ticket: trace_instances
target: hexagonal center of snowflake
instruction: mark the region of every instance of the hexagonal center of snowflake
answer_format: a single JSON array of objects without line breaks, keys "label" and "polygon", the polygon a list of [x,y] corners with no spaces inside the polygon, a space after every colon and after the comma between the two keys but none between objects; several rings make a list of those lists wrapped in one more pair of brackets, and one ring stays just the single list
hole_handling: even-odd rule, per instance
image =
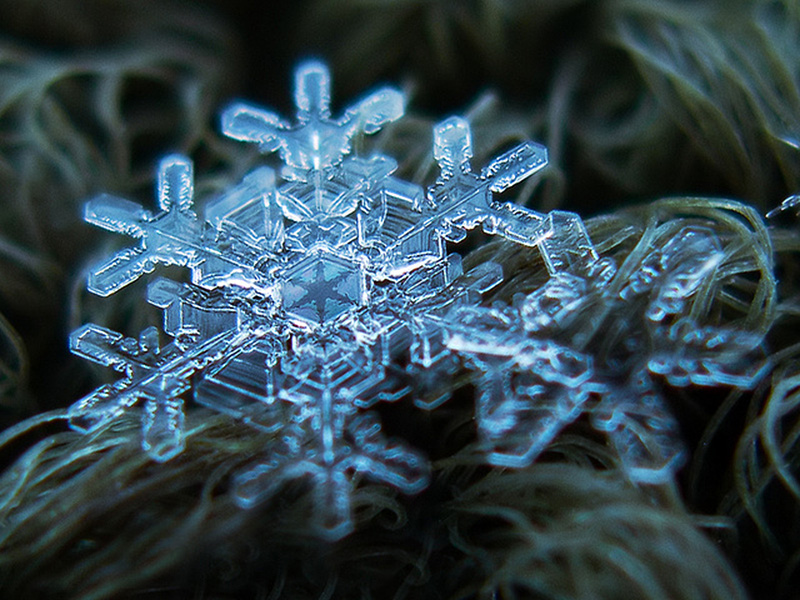
[{"label": "hexagonal center of snowflake", "polygon": [[361,304],[364,292],[364,282],[360,266],[344,259],[324,253],[307,257],[287,272],[281,287],[283,306],[288,314],[312,324],[321,324],[334,319],[354,306]]}]

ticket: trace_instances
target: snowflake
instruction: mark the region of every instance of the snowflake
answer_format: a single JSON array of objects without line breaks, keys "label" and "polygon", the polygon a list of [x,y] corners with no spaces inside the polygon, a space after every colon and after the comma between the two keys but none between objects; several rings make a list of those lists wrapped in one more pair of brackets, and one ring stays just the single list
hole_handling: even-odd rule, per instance
[{"label": "snowflake", "polygon": [[[658,353],[624,382],[600,372],[588,354],[555,340],[553,333],[577,313],[590,293],[608,293],[604,286],[615,273],[614,263],[599,257],[579,216],[558,210],[545,215],[492,197],[547,166],[546,148],[528,141],[494,159],[478,173],[471,170],[471,130],[466,120],[452,116],[434,127],[434,156],[440,167],[439,178],[427,190],[392,176],[397,164],[388,156],[351,157],[351,139],[360,132],[370,134],[403,115],[404,95],[392,88],[378,89],[334,119],[330,113],[330,84],[328,70],[319,62],[306,62],[296,70],[294,125],[260,108],[237,102],[221,118],[226,136],[258,144],[264,153],[278,151],[284,164],[279,177],[266,165],[253,170],[238,185],[205,203],[202,219],[194,211],[192,162],[175,154],[161,160],[157,187],[160,212],[155,214],[128,200],[102,194],[86,204],[85,219],[92,224],[139,239],[137,247],[121,250],[90,272],[88,289],[107,297],[161,264],[188,267],[191,276],[188,284],[157,277],[148,286],[147,301],[164,310],[164,331],[172,340],[162,348],[156,328],[147,328],[136,340],[91,323],[71,334],[71,351],[124,373],[120,380],[100,387],[70,407],[71,426],[84,432],[101,428],[141,400],[144,450],[156,461],[166,461],[183,451],[184,395],[191,389],[195,402],[232,416],[271,435],[261,458],[235,476],[234,493],[238,504],[249,507],[270,497],[288,480],[308,476],[314,485],[316,522],[322,534],[335,539],[351,531],[350,496],[354,472],[414,494],[427,486],[429,465],[423,455],[382,434],[378,418],[368,409],[378,401],[396,401],[412,392],[408,380],[421,382],[462,367],[474,370],[477,378],[476,420],[491,464],[505,466],[529,465],[562,428],[588,409],[598,430],[607,431],[633,480],[658,481],[670,476],[683,458],[676,427],[650,379],[656,373],[678,382],[749,384],[758,374],[731,375],[711,350],[718,332],[697,333],[683,354]],[[695,291],[704,269],[713,269],[720,260],[711,236],[695,229],[651,259],[619,297],[639,297],[657,288],[648,316],[656,324],[678,311],[684,298]],[[481,306],[481,298],[504,280],[501,267],[489,261],[463,274],[460,256],[446,252],[446,242],[458,243],[477,226],[516,244],[538,248],[552,277],[546,285],[511,306]],[[448,398],[443,395],[417,405],[430,411]],[[675,324],[668,334],[681,341],[688,334]],[[395,359],[405,351],[410,359],[404,368]]]}]

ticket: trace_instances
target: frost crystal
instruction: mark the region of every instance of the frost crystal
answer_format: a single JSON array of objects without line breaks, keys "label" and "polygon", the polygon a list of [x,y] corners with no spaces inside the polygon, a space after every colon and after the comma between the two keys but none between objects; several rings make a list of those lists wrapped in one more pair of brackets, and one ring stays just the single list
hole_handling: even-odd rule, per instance
[{"label": "frost crystal", "polygon": [[[223,131],[232,138],[257,143],[264,152],[278,151],[284,164],[279,177],[268,166],[255,169],[236,186],[204,204],[202,219],[194,212],[192,163],[184,156],[166,156],[159,166],[157,215],[125,199],[102,194],[87,203],[85,218],[92,224],[139,239],[138,246],[120,251],[90,272],[88,289],[106,297],[161,264],[189,267],[189,284],[156,277],[149,285],[147,300],[164,311],[164,331],[171,340],[162,347],[157,329],[148,327],[136,340],[91,323],[73,333],[70,342],[75,353],[124,373],[121,380],[99,388],[70,407],[71,426],[86,432],[103,426],[142,399],[143,447],[155,461],[167,461],[183,450],[184,397],[190,389],[197,403],[228,414],[267,433],[263,456],[236,476],[233,494],[246,507],[272,496],[288,480],[308,476],[314,487],[319,532],[335,539],[351,530],[350,492],[355,471],[413,494],[427,485],[428,465],[423,455],[383,436],[378,418],[366,409],[379,401],[397,401],[428,380],[464,367],[475,372],[477,387],[477,423],[491,464],[516,467],[529,464],[565,425],[587,410],[597,428],[608,433],[632,479],[657,482],[669,477],[682,459],[676,428],[651,379],[654,373],[677,384],[748,383],[756,376],[729,373],[712,348],[724,333],[672,327],[667,336],[653,332],[695,291],[705,271],[716,267],[721,257],[714,235],[700,228],[687,230],[651,258],[613,302],[653,294],[648,314],[651,339],[687,339],[684,354],[658,353],[629,378],[594,362],[576,340],[558,339],[591,294],[603,294],[616,269],[612,261],[599,258],[578,215],[557,211],[543,215],[517,205],[497,201],[492,197],[547,166],[546,148],[528,141],[501,155],[477,173],[471,168],[472,144],[469,123],[460,117],[449,117],[434,128],[434,156],[440,167],[439,178],[427,190],[392,176],[397,164],[389,156],[350,156],[354,135],[374,132],[403,114],[403,94],[389,87],[374,92],[334,119],[330,113],[330,81],[326,67],[310,61],[296,69],[296,124],[260,108],[237,102],[223,112]],[[552,279],[511,306],[481,306],[481,297],[503,281],[501,266],[487,262],[463,274],[459,255],[446,252],[445,242],[458,242],[477,226],[514,243],[539,248]],[[448,397],[428,397],[416,405],[431,410]]]}]

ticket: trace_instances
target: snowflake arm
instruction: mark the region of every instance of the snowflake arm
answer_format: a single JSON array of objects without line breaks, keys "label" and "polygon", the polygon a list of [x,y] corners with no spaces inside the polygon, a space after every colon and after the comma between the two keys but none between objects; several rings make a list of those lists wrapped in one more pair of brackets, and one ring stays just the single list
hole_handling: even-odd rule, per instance
[{"label": "snowflake arm", "polygon": [[671,481],[675,473],[686,461],[687,451],[681,439],[679,426],[647,373],[641,370],[632,376],[627,384],[619,386],[606,386],[601,402],[590,412],[591,422],[597,430],[606,432],[625,472],[632,481],[648,484],[662,484]]},{"label": "snowflake arm", "polygon": [[126,377],[121,381],[101,387],[72,406],[69,411],[70,421],[73,428],[85,431],[97,430],[119,416],[130,406],[141,399],[145,399],[146,405],[143,422],[143,447],[154,460],[164,461],[180,453],[183,447],[183,405],[179,397],[188,387],[188,382],[166,370],[159,370],[158,363],[169,363],[181,357],[182,353],[169,349],[163,353],[158,345],[158,334],[155,328],[147,328],[137,340],[125,338],[117,332],[89,323],[72,334],[70,341],[71,350],[79,355],[119,371],[125,371]]},{"label": "snowflake arm", "polygon": [[402,116],[404,109],[404,99],[402,93],[392,88],[384,88],[376,91],[347,110],[339,120],[331,120],[330,115],[330,78],[328,70],[321,62],[309,61],[299,66],[296,71],[295,88],[295,104],[297,108],[297,124],[293,127],[273,113],[245,103],[234,103],[222,113],[222,131],[233,139],[258,143],[263,153],[280,151],[281,157],[288,167],[303,170],[320,170],[336,166],[350,150],[351,138],[360,131],[370,134],[379,130],[381,126]]},{"label": "snowflake arm", "polygon": [[112,196],[103,194],[88,202],[85,209],[85,220],[100,227],[116,232],[128,234],[141,240],[140,247],[121,250],[104,263],[92,269],[89,276],[88,288],[98,295],[107,296],[135,280],[143,274],[152,271],[157,263],[185,265],[195,256],[193,237],[198,229],[197,219],[192,210],[193,183],[191,162],[177,154],[162,159],[159,170],[158,199],[162,212],[155,216],[135,203]]},{"label": "snowflake arm", "polygon": [[102,386],[71,406],[69,412],[71,426],[77,430],[90,431],[99,429],[118,417],[127,409],[142,398],[146,403],[143,418],[143,447],[153,459],[163,463],[181,452],[183,448],[183,402],[180,397],[190,386],[192,375],[210,364],[227,360],[246,350],[262,333],[246,329],[225,331],[188,349],[175,343],[159,348],[157,330],[152,327],[145,330],[138,340],[127,338],[116,332],[93,324],[88,324],[73,333],[70,338],[70,348],[75,354],[125,373],[125,378],[112,384]]},{"label": "snowflake arm", "polygon": [[88,285],[90,291],[102,296],[107,296],[135,280],[143,274],[152,271],[157,263],[185,265],[194,257],[193,237],[197,230],[197,220],[192,210],[192,169],[189,161],[179,156],[169,156],[162,160],[159,172],[159,202],[162,212],[155,216],[134,203],[111,196],[101,195],[86,204],[85,219],[91,223],[112,231],[129,234],[142,240],[139,248],[125,249],[113,255],[111,259],[91,270]]},{"label": "snowflake arm", "polygon": [[294,383],[283,389],[282,398],[293,407],[293,415],[282,432],[278,447],[271,449],[266,458],[238,474],[233,485],[236,502],[245,508],[268,501],[285,483],[294,479],[310,477],[313,488],[313,521],[317,530],[326,538],[337,539],[349,533],[353,528],[350,504],[353,474],[362,473],[372,479],[389,484],[406,493],[417,493],[426,487],[429,478],[427,461],[419,454],[383,437],[379,421],[373,413],[356,414],[357,402],[353,402],[351,383],[352,373],[346,369],[346,361],[332,360],[327,367],[312,366],[312,370],[302,369]]},{"label": "snowflake arm", "polygon": [[681,318],[668,328],[657,328],[657,338],[661,343],[648,358],[647,367],[650,372],[665,377],[671,385],[680,386],[694,385],[709,386],[722,385],[752,390],[770,368],[770,362],[763,357],[762,336],[744,331],[718,327],[699,327],[690,318]]},{"label": "snowflake arm", "polygon": [[531,464],[562,429],[578,416],[593,387],[588,385],[595,374],[591,359],[551,340],[531,338],[523,326],[519,315],[496,308],[465,306],[451,311],[443,321],[446,345],[452,351],[466,358],[480,374],[477,381],[476,415],[479,432],[487,449],[487,460],[496,466],[522,467]]}]

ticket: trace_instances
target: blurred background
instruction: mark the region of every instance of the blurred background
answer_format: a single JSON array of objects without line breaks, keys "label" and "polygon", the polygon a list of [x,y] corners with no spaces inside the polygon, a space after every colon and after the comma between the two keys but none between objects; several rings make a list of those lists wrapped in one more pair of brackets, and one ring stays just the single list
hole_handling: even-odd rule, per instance
[{"label": "blurred background", "polygon": [[[792,0],[301,0],[290,2],[126,0],[0,0],[0,427],[8,427],[44,411],[65,407],[98,384],[104,374],[67,353],[68,332],[89,320],[131,334],[161,318],[142,304],[144,284],[109,299],[94,298],[84,291],[86,267],[123,242],[82,222],[82,202],[103,190],[152,206],[155,164],[167,152],[182,152],[194,158],[198,198],[206,197],[238,180],[260,160],[255,150],[220,137],[218,112],[237,97],[292,115],[292,68],[304,58],[321,57],[332,69],[334,115],[378,84],[395,84],[408,93],[407,117],[364,143],[396,157],[402,177],[427,184],[435,177],[430,154],[431,125],[449,114],[465,114],[473,125],[476,166],[522,138],[547,144],[552,164],[537,186],[522,190],[519,200],[538,210],[566,209],[607,224],[604,215],[626,214],[661,198],[732,197],[763,215],[800,189],[800,4]],[[482,501],[515,488],[483,478],[462,497],[427,498],[426,503],[470,501],[470,539],[420,536],[413,547],[428,546],[417,554],[389,539],[346,541],[312,560],[326,576],[287,566],[282,585],[255,568],[271,554],[252,539],[226,557],[212,553],[192,558],[182,550],[158,567],[112,587],[96,585],[104,554],[88,567],[80,553],[103,544],[84,530],[70,543],[74,553],[44,558],[23,575],[10,575],[33,554],[34,545],[6,546],[7,597],[56,597],[68,590],[80,597],[127,597],[392,598],[719,597],[798,598],[800,547],[796,396],[797,220],[790,210],[769,221],[781,307],[762,327],[773,332],[777,376],[755,393],[733,396],[712,390],[714,405],[685,417],[692,442],[711,449],[689,467],[677,489],[641,494],[621,484],[554,475],[546,464],[527,485],[534,500],[520,509],[538,527],[553,532],[590,504],[606,516],[586,516],[599,531],[580,542],[589,545],[631,522],[645,535],[638,553],[661,543],[640,582],[634,568],[622,567],[614,580],[612,565],[584,556],[579,577],[554,554],[513,564],[488,558],[503,536],[481,537],[501,514],[478,524]],[[695,586],[668,591],[672,569],[690,569],[681,553],[697,547]],[[339,557],[373,556],[374,581],[360,571],[343,585]],[[493,574],[518,569],[520,580],[484,578],[476,565]],[[637,507],[634,521],[614,521],[618,506]],[[4,452],[9,469],[22,453],[22,443]],[[125,552],[104,556],[120,572]],[[769,417],[762,418],[781,381],[783,386]],[[445,562],[425,564],[441,547]],[[33,580],[50,569],[52,577],[37,587]],[[197,569],[215,573],[198,585]],[[431,572],[433,568],[458,573],[449,579]],[[95,583],[82,588],[80,572]],[[759,447],[761,432],[774,441]]]}]

